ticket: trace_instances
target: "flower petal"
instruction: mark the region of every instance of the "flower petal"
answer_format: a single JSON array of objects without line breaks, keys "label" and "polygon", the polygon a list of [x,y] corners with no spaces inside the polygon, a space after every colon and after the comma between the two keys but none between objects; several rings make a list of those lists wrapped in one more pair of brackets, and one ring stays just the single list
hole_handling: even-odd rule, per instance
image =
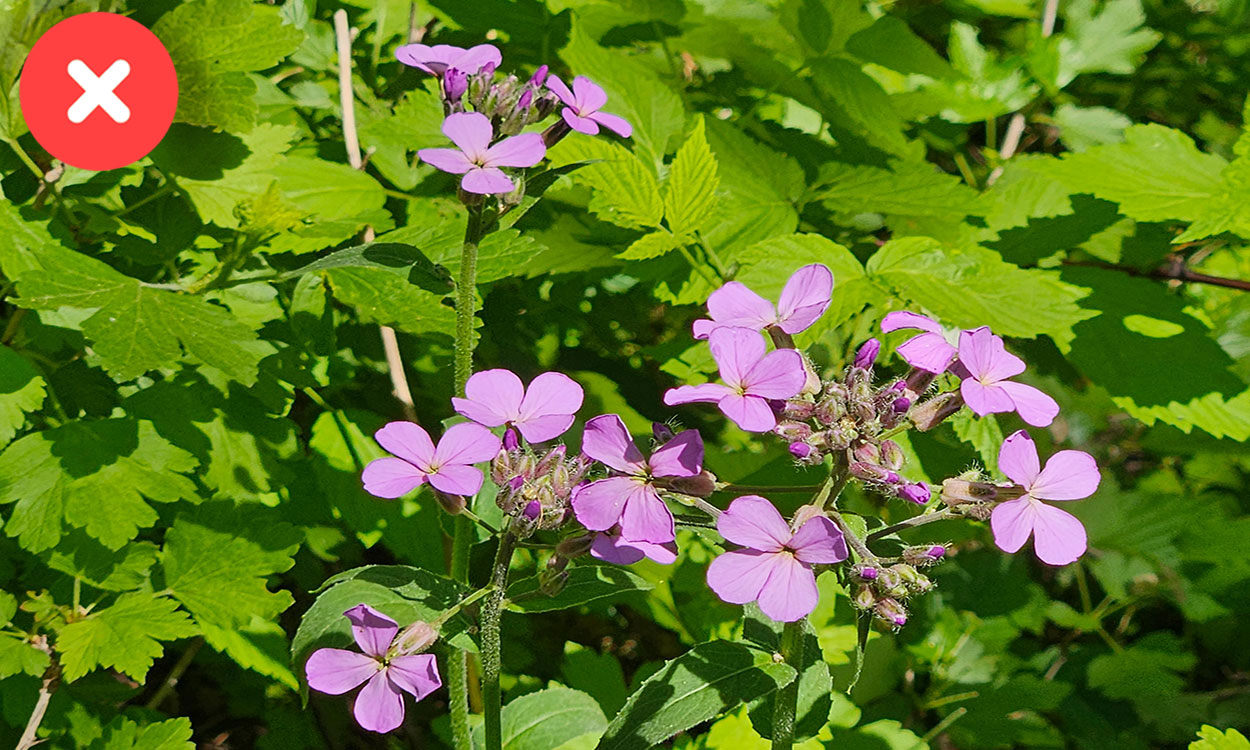
[{"label": "flower petal", "polygon": [[645,469],[645,461],[642,454],[636,446],[621,418],[615,414],[605,414],[593,418],[586,423],[583,435],[582,453],[618,471],[629,474],[641,474]]},{"label": "flower petal", "polygon": [[750,328],[725,326],[714,329],[709,335],[709,346],[722,378],[726,385],[735,388],[742,384],[751,368],[765,356],[767,349],[764,338],[758,331]]},{"label": "flower petal", "polygon": [[1048,395],[1038,389],[1028,385],[1012,381],[1003,381],[998,384],[1011,400],[1015,410],[1026,423],[1036,427],[1042,427],[1049,426],[1060,411],[1058,403]]},{"label": "flower petal", "polygon": [[787,333],[796,334],[808,328],[822,316],[830,304],[834,281],[833,275],[830,269],[822,264],[812,264],[799,268],[789,279],[782,290],[777,306],[777,315],[781,329]]},{"label": "flower petal", "polygon": [[773,429],[776,425],[776,416],[767,400],[755,395],[739,395],[734,392],[722,398],[718,403],[720,410],[740,428],[748,432],[766,432]]},{"label": "flower petal", "polygon": [[365,491],[376,497],[391,499],[402,497],[426,481],[427,474],[410,463],[399,458],[385,457],[371,461],[362,472],[362,480]]},{"label": "flower petal", "polygon": [[564,414],[529,418],[517,424],[518,429],[529,443],[538,443],[553,439],[566,432],[572,425],[574,421],[574,414]]},{"label": "flower petal", "polygon": [[578,76],[574,79],[572,87],[579,113],[583,115],[588,115],[599,110],[607,101],[608,97],[604,90],[585,76]]},{"label": "flower petal", "polygon": [[757,550],[772,552],[781,550],[792,539],[788,525],[772,503],[763,497],[752,495],[747,495],[735,499],[717,519],[717,529],[727,541]]},{"label": "flower petal", "polygon": [[520,378],[507,369],[492,369],[476,373],[469,378],[465,386],[466,398],[452,397],[453,408],[460,414],[473,421],[488,427],[496,427],[519,418],[525,389]]},{"label": "flower petal", "polygon": [[748,394],[770,399],[786,399],[797,395],[803,388],[807,381],[807,373],[802,355],[793,349],[781,349],[769,353],[753,365],[744,376],[743,382]]},{"label": "flower petal", "polygon": [[554,372],[545,372],[536,377],[530,384],[520,405],[519,414],[522,422],[538,417],[557,415],[572,415],[581,408],[584,398],[584,391],[578,383],[562,373]]},{"label": "flower petal", "polygon": [[725,552],[714,559],[707,569],[706,580],[708,585],[723,601],[733,604],[744,604],[757,599],[771,572],[771,564],[776,553],[748,549]]},{"label": "flower petal", "polygon": [[482,471],[469,465],[457,464],[448,464],[440,467],[436,472],[429,474],[428,480],[433,487],[445,493],[470,497],[476,495],[481,488],[484,478]]},{"label": "flower petal", "polygon": [[404,714],[403,695],[398,686],[391,681],[384,670],[371,678],[357,696],[354,704],[353,713],[359,725],[366,730],[382,733],[387,733],[399,727],[403,723]]},{"label": "flower petal", "polygon": [[944,373],[958,351],[940,334],[926,332],[913,337],[896,347],[896,353],[911,366],[936,374]]},{"label": "flower petal", "polygon": [[625,505],[630,496],[644,486],[640,481],[629,477],[611,477],[575,487],[572,494],[571,503],[576,519],[591,531],[605,531],[617,525],[620,520]]},{"label": "flower petal", "polygon": [[654,451],[648,462],[652,474],[661,477],[689,477],[701,473],[704,454],[704,445],[699,430],[685,430]]},{"label": "flower petal", "polygon": [[488,64],[493,64],[496,68],[502,63],[502,56],[500,50],[491,44],[480,44],[466,50],[450,59],[449,67],[453,67],[469,75],[475,74]]},{"label": "flower petal", "polygon": [[1038,502],[1027,495],[1017,499],[1001,503],[994,507],[990,520],[995,543],[1004,552],[1015,553],[1023,546],[1033,531],[1035,515],[1033,507]]},{"label": "flower petal", "polygon": [[417,153],[419,159],[442,171],[454,174],[463,174],[473,169],[475,165],[459,149],[441,148],[419,149]]},{"label": "flower petal", "polygon": [[416,700],[421,700],[442,685],[435,655],[426,653],[401,656],[391,659],[387,667],[387,675],[399,688],[412,694]]},{"label": "flower petal", "polygon": [[593,136],[599,134],[599,126],[596,121],[588,117],[582,117],[576,114],[574,108],[563,108],[560,113],[563,120],[574,130],[580,133]]},{"label": "flower petal", "polygon": [[485,115],[474,112],[462,112],[448,115],[442,125],[442,131],[464,154],[471,161],[480,163],[494,135],[490,121]]},{"label": "flower petal", "polygon": [[522,168],[534,166],[546,156],[546,148],[541,133],[525,133],[504,139],[487,150],[484,162],[485,166]]},{"label": "flower petal", "polygon": [[791,538],[788,545],[794,552],[797,559],[807,564],[832,564],[844,561],[849,555],[848,548],[841,530],[830,519],[823,516],[818,516],[808,520]]},{"label": "flower petal", "polygon": [[741,283],[731,281],[713,292],[707,300],[707,308],[712,319],[720,325],[741,327],[759,331],[767,326],[777,322],[777,313],[772,304]]},{"label": "flower petal", "polygon": [[708,383],[694,386],[680,386],[666,391],[663,397],[664,405],[671,406],[689,403],[717,403],[722,399],[734,392],[726,386],[719,384]]},{"label": "flower petal", "polygon": [[428,470],[435,453],[434,445],[428,433],[420,426],[410,422],[397,421],[386,424],[375,433],[375,439],[383,449],[405,460],[423,470]]},{"label": "flower petal", "polygon": [[439,468],[452,464],[472,464],[491,460],[497,455],[502,446],[500,439],[486,428],[474,423],[459,423],[448,428],[441,438],[435,451],[435,460]]},{"label": "flower petal", "polygon": [[992,333],[988,327],[983,326],[974,330],[961,332],[958,351],[960,360],[968,370],[973,378],[985,382],[993,383],[1019,374],[1026,369],[1023,360],[1007,352],[1003,340]]},{"label": "flower petal", "polygon": [[363,603],[343,612],[351,623],[351,627],[356,643],[367,656],[382,656],[387,652],[398,631],[398,626],[395,620]]},{"label": "flower petal", "polygon": [[904,329],[917,329],[928,332],[942,334],[942,327],[931,318],[909,311],[895,311],[886,315],[881,322],[881,330],[886,333]]},{"label": "flower petal", "polygon": [[761,590],[758,600],[759,606],[763,613],[775,621],[784,622],[792,622],[798,620],[813,611],[818,602],[819,596],[814,573],[810,568],[789,554],[776,554],[774,558],[769,577]]},{"label": "flower petal", "polygon": [[696,319],[692,324],[692,336],[697,340],[706,340],[712,330],[719,325],[713,321],[705,319]]},{"label": "flower petal", "polygon": [[626,500],[620,520],[621,536],[628,541],[639,541],[660,544],[671,542],[675,539],[674,519],[670,510],[651,485],[638,483],[637,488]]},{"label": "flower petal", "polygon": [[396,58],[404,64],[434,75],[440,75],[446,70],[449,62],[463,54],[465,50],[461,48],[449,45],[436,45],[432,47],[422,44],[409,44],[399,47],[396,51]]},{"label": "flower petal", "polygon": [[1065,450],[1054,454],[1047,460],[1046,465],[1029,488],[1029,494],[1040,499],[1058,501],[1078,500],[1088,497],[1096,491],[1100,482],[1100,473],[1095,459],[1088,453],[1072,450]]},{"label": "flower petal", "polygon": [[1020,430],[1006,438],[1000,448],[998,460],[1000,469],[1011,480],[1029,490],[1040,472],[1039,458],[1035,443],[1026,431]]},{"label": "flower petal", "polygon": [[961,380],[960,392],[965,402],[974,412],[980,416],[996,413],[1009,412],[1014,410],[1014,403],[1000,384],[985,386],[973,378]]},{"label": "flower petal", "polygon": [[309,687],[314,690],[331,695],[340,695],[359,686],[379,671],[382,666],[380,662],[372,657],[358,652],[332,648],[322,648],[312,654],[304,667]]},{"label": "flower petal", "polygon": [[460,186],[467,192],[484,195],[510,193],[515,189],[515,184],[502,170],[493,167],[487,168],[474,168],[465,174]]},{"label": "flower petal", "polygon": [[563,81],[555,73],[548,76],[545,84],[547,88],[559,98],[562,103],[571,107],[576,107],[576,98],[573,93]]},{"label": "flower petal", "polygon": [[596,533],[591,545],[590,555],[599,560],[618,565],[631,565],[642,560],[645,556],[641,548],[642,542],[628,542],[621,538],[618,530],[613,534],[601,532]]},{"label": "flower petal", "polygon": [[1039,503],[1035,507],[1034,530],[1034,543],[1035,553],[1042,562],[1055,566],[1066,565],[1078,559],[1087,550],[1087,536],[1084,527],[1076,517],[1058,508]]},{"label": "flower petal", "polygon": [[630,138],[632,135],[632,125],[622,117],[614,114],[603,112],[595,112],[587,118],[607,128],[623,138]]}]

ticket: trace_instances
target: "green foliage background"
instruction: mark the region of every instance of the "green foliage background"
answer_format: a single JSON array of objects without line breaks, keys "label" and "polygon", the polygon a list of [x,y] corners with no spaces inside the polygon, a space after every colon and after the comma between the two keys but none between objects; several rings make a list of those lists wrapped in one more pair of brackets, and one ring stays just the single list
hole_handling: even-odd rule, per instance
[{"label": "green foliage background", "polygon": [[[1036,0],[7,0],[0,3],[0,744],[14,745],[35,703],[51,644],[65,672],[41,728],[50,749],[439,747],[447,738],[445,695],[420,703],[399,735],[367,736],[352,725],[343,700],[313,695],[305,709],[290,640],[314,592],[333,574],[367,563],[445,571],[444,517],[428,495],[389,502],[361,491],[359,468],[381,453],[369,436],[399,417],[377,326],[395,326],[415,401],[428,427],[450,415],[451,307],[464,215],[452,199],[454,182],[415,160],[415,149],[443,144],[433,84],[391,56],[412,35],[465,46],[494,39],[521,75],[549,62],[557,73],[587,74],[636,128],[632,141],[573,136],[551,151],[554,166],[591,162],[560,180],[482,248],[479,365],[563,370],[586,386],[585,416],[613,410],[638,434],[668,412],[661,391],[714,370],[687,333],[709,291],[728,275],[774,296],[795,266],[822,261],[835,270],[835,300],[824,320],[800,338],[823,365],[838,366],[889,310],[919,308],[952,327],[990,325],[1032,364],[1028,379],[1060,400],[1063,416],[1038,441],[1092,451],[1105,471],[1101,491],[1073,508],[1090,530],[1091,553],[1060,571],[1003,553],[975,526],[937,523],[911,534],[955,543],[938,585],[900,633],[873,632],[862,679],[848,697],[856,635],[853,613],[831,577],[811,634],[832,668],[833,690],[805,745],[841,750],[1184,747],[1203,727],[1250,727],[1250,294],[1219,281],[1250,278],[1250,138],[1241,108],[1250,81],[1250,7],[1240,0],[1060,0],[1053,35]],[[711,541],[688,533],[677,564],[637,566],[604,596],[505,616],[505,738],[512,748],[593,748],[629,694],[662,667],[670,684],[703,684],[749,655],[725,642],[745,627],[702,583]],[[130,13],[168,46],[179,73],[178,122],[148,159],[96,174],[53,162],[25,130],[15,84],[28,46],[68,14],[98,9]],[[724,479],[755,484],[800,482],[782,448],[750,438],[702,409],[680,411],[709,441],[708,466]],[[990,468],[1016,418],[956,421],[908,446],[935,482],[972,465]],[[699,722],[671,746],[705,750],[763,747],[745,707],[720,715],[696,693],[682,718]],[[340,113],[332,14],[340,6],[356,29],[353,89],[364,171],[348,166]],[[348,599],[374,587],[410,603],[455,599],[443,578],[384,583],[363,576],[335,586]],[[640,734],[659,740],[691,723],[658,713]],[[1206,728],[1198,750],[1231,750],[1250,744]],[[389,252],[346,250],[370,227]],[[489,549],[475,550],[475,580],[485,577]],[[523,553],[514,575],[532,573],[536,560]]]}]

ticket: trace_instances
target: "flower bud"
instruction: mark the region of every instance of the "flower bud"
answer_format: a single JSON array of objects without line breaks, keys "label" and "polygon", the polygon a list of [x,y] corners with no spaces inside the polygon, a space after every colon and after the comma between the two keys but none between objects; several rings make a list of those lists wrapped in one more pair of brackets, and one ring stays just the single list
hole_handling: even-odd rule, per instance
[{"label": "flower bud", "polygon": [[699,474],[691,477],[674,477],[668,479],[667,486],[675,492],[686,495],[702,498],[708,497],[715,492],[717,485],[717,477],[711,472],[703,469]]},{"label": "flower bud", "polygon": [[1001,501],[1018,497],[1023,493],[1021,488],[1018,494],[1013,491],[1017,487],[1011,484],[1006,486],[985,482],[974,481],[957,477],[944,480],[942,486],[941,500],[948,506],[989,503],[995,501]]},{"label": "flower bud", "polygon": [[875,595],[870,586],[864,585],[860,585],[857,589],[852,599],[853,606],[860,609],[867,610],[874,608],[877,600]]},{"label": "flower bud", "polygon": [[439,634],[437,630],[428,623],[423,621],[417,621],[403,629],[398,635],[392,647],[393,652],[397,655],[409,655],[422,653],[437,641]]},{"label": "flower bud", "polygon": [[881,463],[886,467],[896,471],[902,468],[906,460],[902,448],[895,441],[889,440],[885,440],[880,443]]},{"label": "flower bud", "polygon": [[926,484],[918,483],[908,483],[897,486],[895,490],[898,497],[918,505],[923,505],[928,503],[931,498],[931,493],[929,488]]},{"label": "flower bud", "polygon": [[946,553],[946,547],[942,545],[924,545],[905,548],[902,555],[905,562],[913,566],[925,567],[935,565],[943,559]]},{"label": "flower bud", "polygon": [[943,421],[957,412],[963,407],[964,402],[958,391],[954,391],[939,394],[919,404],[912,409],[911,418],[918,430],[923,431],[931,430]]},{"label": "flower bud", "polygon": [[518,450],[520,441],[517,431],[513,427],[508,427],[505,431],[503,437],[503,445],[505,450],[510,451]]},{"label": "flower bud", "polygon": [[898,571],[891,568],[878,569],[875,584],[878,590],[883,591],[889,591],[899,588],[903,583]]},{"label": "flower bud", "polygon": [[498,486],[503,487],[513,475],[513,469],[511,455],[507,450],[501,450],[492,461],[490,465],[490,470],[492,482]]},{"label": "flower bud", "polygon": [[831,427],[830,429],[823,433],[824,439],[831,451],[842,451],[847,449],[858,436],[858,434],[854,429],[846,427],[845,425],[839,424]]},{"label": "flower bud", "polygon": [[824,512],[820,506],[813,504],[807,504],[797,509],[792,518],[790,526],[795,533],[804,526],[803,525],[814,518],[824,516]]},{"label": "flower bud", "polygon": [[671,426],[665,423],[652,422],[652,431],[653,437],[656,443],[662,445],[675,437],[675,433]]},{"label": "flower bud", "polygon": [[848,467],[852,476],[865,482],[885,484],[897,484],[902,480],[897,473],[880,466],[863,462],[854,462]]},{"label": "flower bud", "polygon": [[778,423],[774,428],[773,433],[790,442],[793,442],[805,440],[812,435],[812,430],[810,426],[802,422],[786,420]]},{"label": "flower bud", "polygon": [[927,371],[917,368],[913,368],[908,374],[904,380],[906,392],[918,395],[924,394],[936,379],[936,375]]},{"label": "flower bud", "polygon": [[442,84],[444,99],[450,103],[458,103],[469,88],[468,76],[464,72],[454,68],[449,68],[445,73],[442,79]]},{"label": "flower bud", "polygon": [[822,382],[814,367],[804,355],[803,363],[806,378],[804,386],[800,391],[800,395],[807,396],[811,396],[820,392],[822,388]]},{"label": "flower bud", "polygon": [[897,601],[891,598],[885,598],[877,601],[874,608],[874,612],[879,618],[896,627],[900,627],[906,624],[907,620],[907,613],[903,606]]},{"label": "flower bud", "polygon": [[816,408],[814,402],[806,399],[793,398],[787,401],[781,411],[781,418],[787,420],[806,420],[811,418]]},{"label": "flower bud", "polygon": [[853,366],[860,369],[867,370],[871,369],[877,358],[881,347],[880,341],[874,338],[870,338],[860,347],[854,359]]},{"label": "flower bud", "polygon": [[525,110],[530,107],[533,97],[532,90],[526,88],[522,93],[517,102],[516,107],[517,110]]},{"label": "flower bud", "polygon": [[877,444],[864,442],[858,445],[854,448],[853,455],[857,461],[873,464],[880,464],[882,460],[881,450]]},{"label": "flower bud", "polygon": [[535,466],[534,471],[534,476],[541,476],[550,473],[553,468],[564,460],[566,453],[566,447],[562,444],[556,446],[546,453],[541,460],[539,460]]},{"label": "flower bud", "polygon": [[802,442],[791,443],[788,447],[790,453],[798,461],[809,464],[814,464],[820,462],[824,457],[810,444]]},{"label": "flower bud", "polygon": [[894,414],[899,415],[905,414],[909,411],[912,404],[912,399],[906,396],[902,396],[895,399],[891,404],[891,410]]},{"label": "flower bud", "polygon": [[858,564],[852,568],[853,575],[865,581],[872,581],[877,579],[879,575],[879,571],[875,566]]},{"label": "flower bud", "polygon": [[552,598],[562,592],[567,582],[569,575],[568,570],[560,570],[553,573],[548,573],[545,571],[539,575],[539,589],[544,594]]},{"label": "flower bud", "polygon": [[448,494],[434,488],[431,489],[437,501],[444,511],[451,515],[457,515],[467,507],[467,500],[464,496]]},{"label": "flower bud", "polygon": [[827,396],[814,407],[812,415],[819,423],[826,425],[832,425],[842,418],[846,413],[845,404],[843,400],[834,396]]},{"label": "flower bud", "polygon": [[535,521],[541,515],[542,509],[541,503],[537,500],[531,500],[525,507],[522,512],[522,517],[529,521]]},{"label": "flower bud", "polygon": [[558,556],[571,559],[581,556],[589,552],[595,537],[591,534],[583,534],[576,536],[567,538],[560,541],[556,546],[555,551]]},{"label": "flower bud", "polygon": [[535,72],[528,81],[528,85],[535,87],[540,87],[545,85],[549,69],[548,65],[542,64]]}]

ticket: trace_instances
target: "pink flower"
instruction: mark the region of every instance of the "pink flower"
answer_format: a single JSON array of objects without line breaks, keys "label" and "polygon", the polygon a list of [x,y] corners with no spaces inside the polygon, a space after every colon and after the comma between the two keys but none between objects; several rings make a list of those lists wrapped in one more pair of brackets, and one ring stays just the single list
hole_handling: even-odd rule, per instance
[{"label": "pink flower", "polygon": [[741,545],[744,549],[726,552],[715,559],[707,569],[707,584],[723,600],[734,605],[757,601],[762,611],[773,620],[784,622],[796,621],[813,611],[818,601],[818,592],[812,565],[839,563],[849,556],[841,530],[825,516],[814,516],[793,533],[775,507],[765,498],[750,495],[738,498],[718,517],[717,528],[727,541]]},{"label": "pink flower", "polygon": [[490,120],[484,115],[474,112],[448,114],[443,123],[442,131],[458,148],[442,148],[422,149],[417,152],[420,159],[445,172],[464,175],[460,186],[467,192],[481,194],[509,193],[515,188],[515,184],[499,167],[533,167],[545,157],[546,148],[539,133],[527,133],[504,139],[494,145],[490,145],[494,135]]},{"label": "pink flower", "polygon": [[390,422],[375,433],[375,439],[384,449],[398,457],[379,458],[367,464],[362,475],[365,490],[378,497],[387,498],[401,497],[427,481],[436,489],[449,494],[471,496],[478,492],[483,482],[483,472],[471,465],[493,459],[502,447],[500,439],[480,425],[468,423],[457,424],[447,429],[436,448],[427,432],[418,425],[408,422]]},{"label": "pink flower", "polygon": [[706,384],[673,388],[664,394],[664,403],[669,406],[697,402],[716,403],[722,412],[745,431],[766,432],[776,427],[776,417],[768,401],[795,397],[808,381],[803,356],[790,348],[766,353],[766,345],[759,333],[747,328],[721,327],[711,330],[709,344],[724,384]]},{"label": "pink flower", "polygon": [[454,69],[469,75],[477,74],[487,64],[498,67],[502,59],[500,51],[494,45],[482,44],[466,49],[449,45],[439,45],[407,44],[396,49],[396,57],[402,63],[436,76],[442,76],[447,69]]},{"label": "pink flower", "polygon": [[305,670],[310,688],[331,695],[340,695],[364,684],[354,703],[353,713],[360,726],[367,730],[382,733],[389,732],[399,727],[403,720],[405,711],[402,691],[410,693],[419,701],[442,685],[434,654],[412,654],[402,655],[391,653],[391,647],[398,633],[398,626],[394,620],[364,604],[360,604],[344,612],[351,622],[354,638],[363,653],[335,648],[322,648],[313,653],[307,662]]},{"label": "pink flower", "polygon": [[896,353],[913,367],[935,374],[944,372],[956,355],[956,348],[946,340],[941,326],[935,321],[927,317],[908,311],[897,311],[887,314],[881,323],[882,331],[888,333],[898,330],[919,329],[921,333],[912,337],[897,347]]},{"label": "pink flower", "polygon": [[453,398],[452,402],[456,411],[464,417],[488,427],[515,426],[530,444],[545,441],[564,433],[571,426],[576,412],[582,405],[584,393],[580,385],[561,373],[553,372],[544,373],[535,378],[527,390],[515,374],[505,369],[494,369],[475,373],[466,383],[466,398]]},{"label": "pink flower", "polygon": [[661,544],[642,541],[633,541],[623,538],[619,525],[608,532],[596,532],[589,552],[592,557],[607,562],[620,565],[631,565],[647,558],[661,564],[671,564],[676,560],[677,548],[673,541]]},{"label": "pink flower", "polygon": [[1023,487],[1026,493],[1020,498],[1000,503],[994,507],[990,521],[996,545],[1005,552],[1013,553],[1019,550],[1031,535],[1034,539],[1034,550],[1040,560],[1051,565],[1065,565],[1078,559],[1087,549],[1087,537],[1084,527],[1077,518],[1060,509],[1044,504],[1041,500],[1064,501],[1086,498],[1094,493],[1100,482],[1100,474],[1095,461],[1088,453],[1070,450],[1060,451],[1049,458],[1044,469],[1039,469],[1039,459],[1035,444],[1027,433],[1021,430],[1006,438],[1000,450],[999,465],[1006,476]]},{"label": "pink flower", "polygon": [[699,434],[695,429],[681,432],[656,450],[648,460],[639,451],[620,417],[613,413],[593,418],[585,424],[582,453],[604,464],[620,474],[578,486],[573,492],[571,502],[577,520],[591,531],[606,531],[620,524],[619,535],[630,542],[642,541],[660,545],[673,541],[675,537],[673,516],[655,488],[654,477],[692,477],[701,473],[704,448]]},{"label": "pink flower", "polygon": [[961,332],[959,342],[959,361],[970,374],[961,381],[960,391],[964,400],[974,412],[981,416],[996,413],[1016,411],[1025,422],[1036,427],[1049,426],[1059,411],[1059,406],[1052,398],[1036,388],[1006,379],[1024,372],[1025,364],[1021,359],[1007,352],[1002,339],[991,333],[989,327],[981,327],[974,330]]},{"label": "pink flower", "polygon": [[546,78],[546,85],[567,107],[560,112],[564,120],[573,129],[586,135],[598,135],[600,124],[624,138],[632,136],[632,126],[624,118],[598,110],[607,102],[607,96],[603,89],[583,76],[576,77],[573,81],[572,91],[558,76],[551,75]]},{"label": "pink flower", "polygon": [[696,320],[693,325],[693,334],[696,339],[706,339],[713,328],[726,326],[747,328],[758,331],[774,326],[789,334],[796,334],[808,328],[822,316],[830,304],[834,281],[832,273],[825,265],[812,264],[800,268],[790,277],[782,291],[776,307],[740,282],[729,282],[710,295],[706,305],[712,320]]}]

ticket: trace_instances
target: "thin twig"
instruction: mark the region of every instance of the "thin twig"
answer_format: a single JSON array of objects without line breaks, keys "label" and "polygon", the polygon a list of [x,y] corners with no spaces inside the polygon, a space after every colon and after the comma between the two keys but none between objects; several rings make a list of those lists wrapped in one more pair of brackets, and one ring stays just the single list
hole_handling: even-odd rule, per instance
[{"label": "thin twig", "polygon": [[46,712],[53,693],[59,685],[61,677],[61,667],[58,657],[47,642],[46,637],[38,636],[32,640],[31,645],[49,655],[50,662],[43,675],[42,681],[37,700],[15,750],[28,750],[40,742],[37,738],[37,733]]},{"label": "thin twig", "polygon": [[[991,172],[986,181],[987,186],[994,184],[1002,174],[1005,168],[1004,163],[1016,153],[1025,130],[1026,122],[1025,115],[1021,112],[1016,112],[1009,122],[1003,141],[1003,145],[999,155],[1002,162]],[[1057,16],[1059,0],[1047,0],[1041,20],[1041,33],[1043,38],[1048,38],[1053,34]]]},{"label": "thin twig", "polygon": [[155,694],[145,703],[144,707],[149,710],[157,710],[174,690],[178,682],[189,667],[200,649],[204,643],[204,638],[200,636],[191,641]]},{"label": "thin twig", "polygon": [[948,508],[937,512],[919,515],[872,532],[867,536],[866,541],[870,542],[907,528],[916,527],[939,521],[952,519],[959,517],[954,511]]},{"label": "thin twig", "polygon": [[1100,268],[1122,272],[1132,276],[1190,283],[1198,283],[1250,292],[1250,281],[1212,276],[1189,270],[1183,263],[1173,263],[1164,268],[1147,271],[1129,266],[1095,261],[1064,260],[1062,265]]}]

